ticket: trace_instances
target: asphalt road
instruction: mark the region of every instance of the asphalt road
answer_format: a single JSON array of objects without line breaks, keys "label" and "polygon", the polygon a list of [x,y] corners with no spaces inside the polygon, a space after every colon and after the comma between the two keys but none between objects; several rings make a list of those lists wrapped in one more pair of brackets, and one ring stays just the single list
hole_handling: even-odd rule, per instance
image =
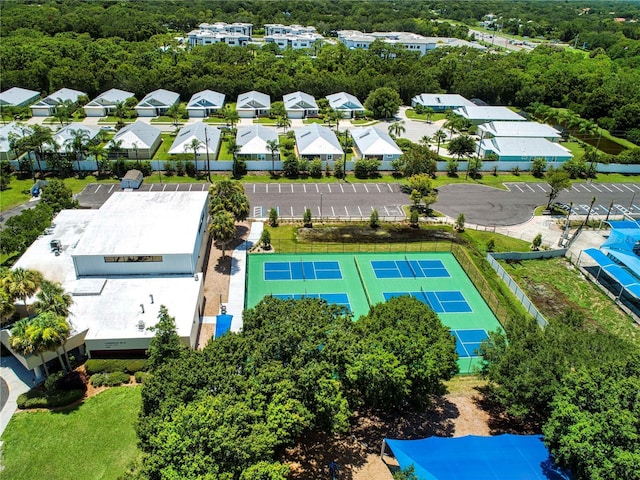
[{"label": "asphalt road", "polygon": [[[375,183],[266,183],[244,184],[251,207],[250,218],[267,218],[270,208],[278,208],[279,218],[301,218],[305,209],[310,208],[313,218],[368,219],[373,209],[377,210],[381,218],[396,219],[404,217],[401,206],[410,203],[408,195],[401,192],[399,184]],[[546,205],[550,188],[545,183],[508,183],[505,190],[474,184],[452,184],[441,187],[435,209],[453,218],[463,212],[467,222],[485,225],[512,225],[522,223],[528,220],[537,206]],[[640,215],[640,184],[577,183],[559,194],[556,202],[567,204],[573,203],[572,214],[586,215],[592,198],[596,197],[591,214],[597,218],[604,218],[609,210],[614,215],[627,214]],[[118,184],[90,184],[77,197],[82,207],[97,208],[114,192],[121,190]],[[143,184],[139,191],[202,191],[208,189],[208,184]]]},{"label": "asphalt road", "polygon": [[[542,183],[506,183],[508,191],[482,185],[460,184],[447,185],[440,188],[438,202],[434,205],[435,209],[453,218],[457,217],[459,213],[464,213],[467,222],[485,225],[510,225],[523,223],[531,217],[534,209],[538,206],[547,204],[550,187]],[[559,194],[555,201],[568,205],[573,202],[572,214],[587,215],[592,198],[596,197],[591,214],[597,217],[605,217],[611,205],[611,214],[640,214],[640,184],[631,184],[577,183]]]}]

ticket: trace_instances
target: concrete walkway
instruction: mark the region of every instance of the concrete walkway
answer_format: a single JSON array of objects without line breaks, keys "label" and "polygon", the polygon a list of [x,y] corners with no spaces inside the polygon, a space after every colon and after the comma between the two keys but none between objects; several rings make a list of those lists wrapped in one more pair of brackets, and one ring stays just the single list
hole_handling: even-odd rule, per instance
[{"label": "concrete walkway", "polygon": [[6,381],[9,390],[6,402],[0,411],[0,435],[2,435],[12,416],[15,412],[17,408],[17,400],[20,395],[28,391],[35,381],[33,374],[22,366],[12,355],[0,357],[0,377]]}]

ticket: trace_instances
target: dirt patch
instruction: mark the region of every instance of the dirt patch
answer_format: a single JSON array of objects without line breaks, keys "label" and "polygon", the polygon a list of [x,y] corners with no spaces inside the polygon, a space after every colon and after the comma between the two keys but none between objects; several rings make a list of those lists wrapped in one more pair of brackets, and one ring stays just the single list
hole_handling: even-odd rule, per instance
[{"label": "dirt patch", "polygon": [[430,436],[454,437],[469,435],[490,435],[490,414],[482,409],[478,389],[486,383],[475,377],[460,377],[451,382],[449,388],[451,393],[432,399],[432,406],[427,412],[399,411],[388,413],[369,411],[356,413],[350,433],[344,437],[332,437],[320,432],[306,435],[296,447],[287,451],[284,460],[290,464],[292,472],[289,478],[297,480],[309,480],[321,478],[329,478],[329,465],[332,461],[338,464],[340,472],[340,478],[344,480],[392,480],[392,471],[398,468],[395,459],[386,455],[381,458],[382,439],[387,438],[418,439]]}]

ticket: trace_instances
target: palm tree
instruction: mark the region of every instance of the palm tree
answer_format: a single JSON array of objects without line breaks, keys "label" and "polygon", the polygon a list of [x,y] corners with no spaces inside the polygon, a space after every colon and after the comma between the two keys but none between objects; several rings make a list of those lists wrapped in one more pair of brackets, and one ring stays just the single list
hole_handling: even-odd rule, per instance
[{"label": "palm tree", "polygon": [[287,129],[291,127],[291,120],[289,119],[287,114],[286,113],[283,115],[278,117],[277,120],[277,127],[282,127],[284,132],[286,133]]},{"label": "palm tree", "polygon": [[123,140],[116,140],[112,139],[106,147],[107,150],[109,154],[109,156],[114,156],[117,158],[122,151],[122,146]]},{"label": "palm tree", "polygon": [[52,312],[45,312],[32,319],[27,328],[26,332],[34,352],[40,355],[42,362],[46,365],[44,359],[44,352],[52,351],[55,352],[64,371],[67,371],[67,367],[58,351],[62,346],[66,358],[67,354],[65,346],[71,330],[71,327],[64,317],[59,316]]},{"label": "palm tree", "polygon": [[237,111],[232,109],[227,106],[224,111],[224,117],[226,122],[230,125],[230,126],[232,130],[237,123],[238,123],[239,119],[239,115]]},{"label": "palm tree", "polygon": [[5,289],[0,289],[0,321],[5,320],[3,319],[8,318],[15,312],[14,299]]},{"label": "palm tree", "polygon": [[404,126],[404,120],[400,120],[402,121],[396,121],[391,124],[388,128],[388,131],[390,135],[394,135],[396,137],[401,137],[402,134],[405,133],[406,129]]},{"label": "palm tree", "polygon": [[100,177],[102,172],[102,160],[106,160],[106,155],[103,147],[99,144],[91,144],[88,149],[88,153],[94,157],[96,161],[98,178]]},{"label": "palm tree", "polygon": [[[29,318],[22,318],[13,325],[10,331],[9,345],[18,355],[26,356],[35,352],[27,331],[31,322]],[[48,368],[42,357],[41,358],[44,367],[46,376],[48,376]]]},{"label": "palm tree", "polygon": [[447,134],[446,136],[446,132],[442,129],[438,129],[434,134],[434,138],[437,142],[437,155],[439,155],[440,146],[442,141],[446,140]]},{"label": "palm tree", "polygon": [[204,146],[206,148],[208,147],[198,138],[195,137],[191,139],[191,142],[184,145],[184,152],[192,151],[194,155],[194,164],[196,168],[197,173],[197,158],[199,149]]},{"label": "palm tree", "polygon": [[431,120],[433,116],[434,112],[433,108],[429,107],[425,107],[423,108],[423,112],[426,116],[426,119],[428,123],[431,123]]},{"label": "palm tree", "polygon": [[12,270],[2,279],[2,283],[7,292],[14,297],[22,300],[26,309],[27,303],[27,299],[35,294],[38,290],[43,281],[43,276],[39,271],[21,268],[17,268]]},{"label": "palm tree", "polygon": [[427,147],[429,147],[430,144],[432,140],[431,136],[425,135],[421,137],[420,142],[423,145]]},{"label": "palm tree", "polygon": [[113,113],[113,115],[117,117],[118,119],[118,123],[122,123],[124,117],[126,113],[126,106],[125,102],[121,101],[117,101],[114,106]]},{"label": "palm tree", "polygon": [[209,230],[215,241],[219,242],[221,246],[223,257],[225,256],[225,245],[236,236],[236,229],[233,215],[225,210],[220,210],[214,215],[209,228]]},{"label": "palm tree", "polygon": [[339,110],[332,108],[330,110],[327,115],[330,123],[333,121],[336,125],[336,132],[340,133],[339,132],[339,125],[340,121],[343,117],[341,112]]},{"label": "palm tree", "polygon": [[50,312],[62,317],[69,317],[69,309],[73,302],[72,295],[66,292],[60,283],[43,280],[40,287],[40,291],[36,295],[36,301],[31,305],[31,309],[34,313],[39,314]]},{"label": "palm tree", "polygon": [[272,174],[275,174],[275,155],[279,150],[278,140],[276,139],[274,140],[269,140],[266,142],[269,149],[271,153],[272,167]]},{"label": "palm tree", "polygon": [[140,165],[139,158],[138,147],[137,142],[133,141],[131,145],[132,145],[132,149],[134,150],[136,159],[136,164],[139,170]]},{"label": "palm tree", "polygon": [[60,121],[61,126],[64,126],[68,121],[71,116],[73,108],[74,108],[72,100],[63,100],[59,98],[53,116]]},{"label": "palm tree", "polygon": [[80,173],[80,161],[84,159],[88,153],[88,146],[91,138],[87,130],[80,128],[78,129],[71,129],[70,132],[71,136],[65,141],[65,145],[74,156],[77,162],[78,169],[78,173]]},{"label": "palm tree", "polygon": [[452,139],[454,130],[459,130],[463,127],[464,123],[464,119],[452,112],[449,114],[447,114],[447,120],[444,125],[444,127],[450,129],[450,139]]},{"label": "palm tree", "polygon": [[237,155],[241,149],[241,146],[236,142],[235,138],[230,138],[227,143],[227,150],[232,156],[233,161],[232,172],[233,176],[235,177],[237,169]]},{"label": "palm tree", "polygon": [[25,138],[25,145],[26,149],[34,152],[41,177],[43,173],[41,161],[44,157],[44,153],[45,145],[49,145],[53,141],[53,135],[50,129],[36,124],[30,127],[32,133]]}]

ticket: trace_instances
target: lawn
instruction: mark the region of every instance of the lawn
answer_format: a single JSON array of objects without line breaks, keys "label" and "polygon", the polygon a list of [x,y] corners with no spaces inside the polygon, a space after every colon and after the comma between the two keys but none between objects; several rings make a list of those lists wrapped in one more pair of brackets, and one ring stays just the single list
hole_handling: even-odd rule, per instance
[{"label": "lawn", "polygon": [[[428,121],[427,114],[420,114],[416,113],[414,109],[407,109],[406,114],[407,118],[426,121]],[[441,120],[446,119],[446,113],[431,113],[429,121],[432,123]]]},{"label": "lawn", "polygon": [[[98,120],[98,124],[115,124],[119,122],[120,120],[118,117],[112,116],[105,116],[107,117],[103,117]],[[138,118],[125,118],[121,120],[126,123],[131,123],[135,122]]]},{"label": "lawn", "polygon": [[[171,117],[167,116],[159,116],[151,119],[150,122],[152,124],[175,124],[175,120]],[[187,120],[188,119],[180,118],[177,122],[177,126],[183,125]]]},{"label": "lawn", "polygon": [[630,318],[623,312],[598,288],[592,283],[587,281],[573,265],[564,258],[523,261],[519,264],[509,265],[501,261],[503,267],[525,292],[530,299],[546,318],[556,318],[564,312],[569,307],[579,310],[584,316],[586,322],[599,325],[611,332],[636,343],[640,343],[640,333]]},{"label": "lawn", "polygon": [[584,149],[579,142],[571,141],[567,142],[562,142],[562,146],[563,146],[569,150],[574,157],[578,159],[583,157],[585,152]]},{"label": "lawn", "polygon": [[254,118],[253,121],[254,124],[259,124],[263,125],[276,126],[277,124],[277,119],[273,119],[268,117],[260,117],[258,118]]},{"label": "lawn", "polygon": [[117,387],[105,391],[74,408],[58,412],[42,411],[38,412],[18,413],[12,418],[2,437],[4,470],[0,474],[1,479],[26,480],[45,478],[49,480],[86,479],[114,480],[124,473],[128,463],[138,455],[134,426],[140,409],[141,387]]},{"label": "lawn", "polygon": [[[153,156],[153,160],[163,160],[161,161],[174,160],[169,153],[168,153],[175,139],[175,135],[167,133],[161,133],[162,142],[160,146]],[[186,156],[189,152],[185,152]]]}]

